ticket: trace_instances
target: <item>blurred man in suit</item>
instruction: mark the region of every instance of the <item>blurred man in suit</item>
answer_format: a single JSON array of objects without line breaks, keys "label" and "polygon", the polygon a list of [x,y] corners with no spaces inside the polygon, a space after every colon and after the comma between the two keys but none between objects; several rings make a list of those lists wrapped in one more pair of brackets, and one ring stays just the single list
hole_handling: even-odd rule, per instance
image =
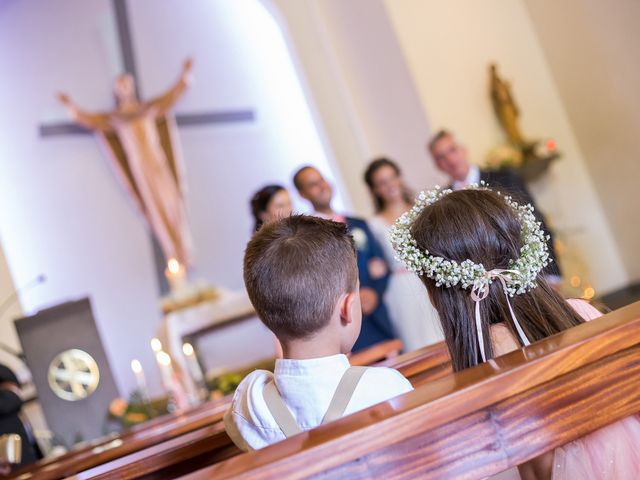
[{"label": "blurred man in suit", "polygon": [[346,223],[349,230],[354,239],[357,252],[357,259],[360,283],[360,293],[363,316],[361,332],[353,348],[354,352],[383,341],[396,338],[386,307],[382,299],[387,286],[390,272],[385,260],[382,248],[377,242],[367,223],[362,219],[335,213],[331,207],[332,187],[315,167],[305,166],[298,170],[293,178],[293,182],[300,195],[311,203],[317,216],[334,221]]},{"label": "blurred man in suit", "polygon": [[490,187],[494,187],[498,190],[513,197],[519,203],[528,203],[534,206],[536,216],[542,223],[543,231],[550,236],[548,243],[550,254],[553,260],[544,270],[546,278],[552,285],[558,286],[561,279],[561,273],[554,248],[552,235],[545,223],[544,218],[535,203],[524,183],[515,173],[509,170],[485,171],[469,162],[466,148],[457,142],[453,134],[445,130],[441,130],[429,140],[428,149],[438,169],[449,176],[450,182],[449,188],[457,190],[472,184],[477,184],[483,181]]}]

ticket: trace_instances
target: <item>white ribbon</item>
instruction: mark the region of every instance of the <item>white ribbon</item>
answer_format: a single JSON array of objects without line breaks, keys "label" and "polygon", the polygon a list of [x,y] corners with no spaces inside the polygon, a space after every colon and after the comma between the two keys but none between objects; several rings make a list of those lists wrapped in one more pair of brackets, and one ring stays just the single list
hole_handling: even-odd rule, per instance
[{"label": "white ribbon", "polygon": [[488,296],[489,292],[489,282],[494,278],[500,279],[507,302],[510,314],[518,334],[522,342],[526,346],[531,344],[527,338],[517,319],[510,303],[506,282],[510,274],[514,274],[518,275],[519,271],[504,269],[494,269],[487,272],[483,277],[476,280],[473,285],[470,296],[475,303],[475,321],[480,351],[483,361],[486,362],[486,358],[480,312],[480,302]]}]

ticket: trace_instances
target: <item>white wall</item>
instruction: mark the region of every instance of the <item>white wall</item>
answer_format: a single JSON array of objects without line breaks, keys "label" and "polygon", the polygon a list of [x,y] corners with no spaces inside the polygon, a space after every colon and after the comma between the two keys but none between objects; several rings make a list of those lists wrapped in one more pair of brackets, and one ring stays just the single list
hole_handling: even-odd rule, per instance
[{"label": "white wall", "polygon": [[307,93],[314,103],[315,111],[351,198],[354,211],[362,215],[372,212],[372,200],[363,180],[364,170],[373,157],[384,155],[395,159],[401,166],[410,185],[418,190],[443,180],[425,155],[424,146],[431,130],[411,75],[382,0],[265,0],[281,23],[287,35],[288,43],[307,86]]},{"label": "white wall", "polygon": [[[160,5],[151,0],[129,2],[136,58],[139,65],[142,94],[150,95],[166,87],[168,79],[173,79],[184,57],[191,54],[196,60],[194,86],[179,105],[179,112],[197,112],[226,109],[253,108],[258,120],[253,124],[221,126],[188,127],[181,130],[182,145],[187,164],[188,203],[195,243],[195,276],[201,275],[213,282],[236,288],[242,287],[241,256],[252,229],[248,201],[254,191],[265,184],[274,182],[289,185],[292,172],[297,166],[308,163],[317,165],[332,179],[336,179],[317,131],[278,24],[259,0],[216,1],[178,2],[166,2]],[[338,190],[336,206],[341,207],[344,202]],[[299,201],[298,208],[303,209],[307,206]]]},{"label": "white wall", "polygon": [[[0,310],[0,342],[11,349],[19,351],[20,349],[19,342],[12,322],[14,318],[19,318],[22,312],[19,298],[13,302],[10,300],[15,288],[2,248],[0,243],[0,305],[4,305]],[[24,368],[23,364],[12,355],[0,349],[0,363],[7,365],[15,372],[20,373]]]},{"label": "white wall", "polygon": [[637,57],[640,43],[640,2],[633,0],[620,0],[610,3],[593,0],[567,0],[554,3],[526,0],[526,4],[569,117],[609,222],[626,268],[632,281],[640,281],[640,257],[637,252],[640,241],[640,226],[637,221],[640,192],[637,187],[640,176],[640,144],[637,137],[640,130],[640,96],[637,89],[640,84],[640,62]]},{"label": "white wall", "polygon": [[54,93],[62,89],[71,92],[78,101],[89,108],[106,107],[110,94],[109,84],[103,80],[113,76],[112,64],[105,60],[108,50],[103,31],[110,26],[110,3],[106,0],[97,2],[4,2],[0,14],[0,71],[6,72],[0,80],[0,103],[5,106],[0,113],[0,158],[2,173],[0,177],[0,227],[5,254],[16,285],[22,285],[40,273],[47,274],[48,282],[21,297],[26,314],[42,307],[87,295],[91,297],[99,328],[114,372],[121,388],[129,384],[128,364],[132,356],[139,356],[146,364],[153,383],[155,370],[150,369],[152,358],[142,342],[151,336],[157,321],[156,290],[149,239],[111,174],[94,140],[90,137],[44,139],[38,138],[37,125],[47,119],[64,119],[63,113],[55,104]]},{"label": "white wall", "polygon": [[532,186],[533,193],[566,247],[567,254],[562,256],[566,277],[578,271],[591,280],[597,292],[605,292],[625,285],[628,280],[609,226],[587,171],[583,154],[577,141],[545,57],[524,4],[521,0],[472,2],[461,0],[443,2],[434,0],[386,0],[385,3],[420,95],[421,102],[434,128],[449,127],[467,145],[474,161],[480,162],[491,147],[504,141],[493,112],[488,93],[488,63],[497,62],[501,74],[512,82],[513,91],[521,112],[521,127],[526,136],[533,138],[554,137],[564,157],[552,167],[546,178]]},{"label": "white wall", "polygon": [[[124,394],[135,383],[128,366],[132,357],[140,358],[154,388],[159,384],[148,343],[159,323],[156,279],[148,234],[112,175],[94,138],[83,136],[42,139],[37,136],[37,126],[44,121],[66,120],[66,114],[53,98],[56,91],[67,91],[78,104],[90,109],[112,108],[111,80],[121,71],[110,1],[67,0],[22,2],[9,0],[0,5],[0,122],[0,234],[14,280],[18,286],[40,273],[46,273],[49,282],[22,297],[26,313],[51,304],[86,295],[91,296],[97,321],[119,387]],[[195,58],[195,84],[176,108],[180,112],[200,112],[218,109],[253,108],[258,121],[245,125],[187,127],[180,131],[187,171],[188,206],[194,233],[196,270],[193,275],[226,287],[240,288],[242,251],[251,231],[248,202],[253,191],[268,182],[288,183],[293,168],[301,163],[317,163],[330,177],[334,177],[277,25],[259,0],[164,2],[128,1],[142,97],[154,96],[175,80],[183,59],[190,54]]]}]

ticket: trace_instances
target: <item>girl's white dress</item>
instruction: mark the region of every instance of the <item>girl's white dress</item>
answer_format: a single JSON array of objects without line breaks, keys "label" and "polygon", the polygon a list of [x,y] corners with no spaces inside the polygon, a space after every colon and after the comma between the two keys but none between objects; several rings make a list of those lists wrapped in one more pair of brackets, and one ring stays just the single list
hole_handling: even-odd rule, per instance
[{"label": "girl's white dress", "polygon": [[416,274],[407,271],[402,263],[395,259],[395,253],[390,241],[390,225],[382,217],[375,215],[368,223],[378,243],[382,246],[388,264],[391,270],[391,275],[384,299],[394,326],[400,338],[404,344],[404,351],[412,351],[424,346],[440,342],[444,337],[437,312],[429,300],[426,288]]}]

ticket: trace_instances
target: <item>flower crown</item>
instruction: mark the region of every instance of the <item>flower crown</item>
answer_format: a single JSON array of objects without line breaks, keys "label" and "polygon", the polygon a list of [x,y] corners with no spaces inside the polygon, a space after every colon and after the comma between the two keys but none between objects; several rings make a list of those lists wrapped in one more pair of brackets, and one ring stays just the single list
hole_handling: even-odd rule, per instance
[{"label": "flower crown", "polygon": [[[526,292],[536,287],[536,277],[550,261],[547,243],[548,238],[541,229],[541,222],[537,221],[533,213],[534,209],[530,204],[520,205],[507,196],[497,192],[516,213],[520,222],[522,246],[519,259],[509,261],[508,269],[487,271],[484,265],[475,263],[469,259],[459,262],[430,254],[428,251],[420,249],[411,234],[411,226],[424,209],[453,191],[436,186],[433,190],[420,193],[413,207],[397,220],[391,231],[391,241],[396,252],[396,258],[403,263],[409,271],[426,276],[436,282],[436,286],[450,287],[458,285],[465,289],[470,289],[484,293],[495,278],[500,278],[506,293],[512,296]],[[475,189],[490,190],[484,181],[466,188]]]}]

